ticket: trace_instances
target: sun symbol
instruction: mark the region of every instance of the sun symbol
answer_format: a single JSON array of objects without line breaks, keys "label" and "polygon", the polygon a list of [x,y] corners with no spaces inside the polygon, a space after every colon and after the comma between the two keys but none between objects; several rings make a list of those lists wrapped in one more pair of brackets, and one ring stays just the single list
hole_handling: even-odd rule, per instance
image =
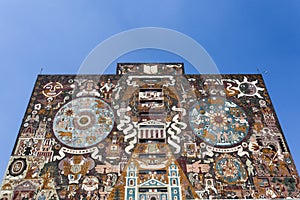
[{"label": "sun symbol", "polygon": [[238,85],[239,86],[235,87],[231,88],[237,90],[241,93],[238,94],[238,98],[245,96],[257,96],[257,97],[262,99],[263,98],[259,92],[262,91],[264,91],[264,88],[262,88],[255,85],[258,83],[258,80],[252,81],[248,81],[248,78],[246,77],[244,77],[244,79],[241,83],[239,80],[235,80]]},{"label": "sun symbol", "polygon": [[65,114],[65,115],[70,117],[74,115],[74,111],[71,109],[67,109],[64,114]]},{"label": "sun symbol", "polygon": [[211,115],[210,120],[213,125],[218,128],[223,128],[226,124],[227,119],[224,114],[218,113],[214,113],[216,114]]}]

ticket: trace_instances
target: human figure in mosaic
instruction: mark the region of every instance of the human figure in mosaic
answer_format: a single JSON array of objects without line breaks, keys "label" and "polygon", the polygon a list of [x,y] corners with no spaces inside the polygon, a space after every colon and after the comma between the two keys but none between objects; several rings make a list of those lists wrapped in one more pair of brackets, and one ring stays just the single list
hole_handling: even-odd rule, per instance
[{"label": "human figure in mosaic", "polygon": [[38,200],[46,200],[45,192],[43,191],[42,191],[38,198]]},{"label": "human figure in mosaic", "polygon": [[300,191],[299,177],[261,75],[252,74],[246,75],[239,74],[217,75],[184,74],[183,64],[146,63],[128,64],[118,64],[117,75],[39,75],[20,129],[18,138],[6,171],[1,189],[0,198],[16,200],[28,199],[97,200],[135,200],[139,199],[156,200],[220,199],[233,198],[239,199],[268,198],[299,198]]}]

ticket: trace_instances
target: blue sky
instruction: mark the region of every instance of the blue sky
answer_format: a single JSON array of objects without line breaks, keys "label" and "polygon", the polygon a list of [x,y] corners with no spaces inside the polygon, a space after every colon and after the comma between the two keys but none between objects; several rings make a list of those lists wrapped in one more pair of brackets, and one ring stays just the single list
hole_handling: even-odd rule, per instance
[{"label": "blue sky", "polygon": [[[76,74],[82,61],[95,46],[104,40],[113,35],[126,30],[142,27],[160,27],[172,29],[183,33],[191,37],[203,46],[213,59],[221,73],[256,73],[258,68],[269,71],[264,77],[269,92],[289,146],[298,169],[300,171],[300,153],[299,142],[300,138],[299,117],[300,107],[299,103],[300,41],[300,3],[296,0],[263,0],[229,0],[219,1],[213,0],[205,1],[201,0],[179,1],[169,0],[133,1],[41,1],[1,0],[0,5],[0,72],[1,76],[0,121],[0,180],[4,173],[36,79],[41,67],[44,74]],[[170,53],[152,50],[147,50],[130,53],[119,58],[118,62],[160,62],[181,61],[179,57]]]}]

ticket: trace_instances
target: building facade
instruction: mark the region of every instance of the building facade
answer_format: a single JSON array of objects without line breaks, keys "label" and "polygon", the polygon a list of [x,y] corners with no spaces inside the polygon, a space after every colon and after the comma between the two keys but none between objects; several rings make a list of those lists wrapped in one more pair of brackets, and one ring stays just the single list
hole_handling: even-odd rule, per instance
[{"label": "building facade", "polygon": [[0,199],[21,200],[25,199],[104,200],[178,200],[201,199],[261,199],[300,198],[300,180],[287,144],[262,77],[257,74],[227,74],[221,75],[185,74],[183,63],[123,63],[117,65],[117,74],[99,75],[39,75],[37,79],[1,186]]}]

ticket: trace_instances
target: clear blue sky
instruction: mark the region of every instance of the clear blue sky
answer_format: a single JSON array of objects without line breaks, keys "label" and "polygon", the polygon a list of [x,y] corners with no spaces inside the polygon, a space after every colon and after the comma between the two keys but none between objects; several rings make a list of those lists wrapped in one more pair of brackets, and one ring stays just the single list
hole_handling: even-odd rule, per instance
[{"label": "clear blue sky", "polygon": [[[115,34],[129,29],[148,26],[170,28],[181,32],[193,38],[203,46],[211,56],[217,65],[221,73],[256,73],[257,68],[270,71],[264,78],[282,127],[298,169],[300,171],[300,150],[299,146],[300,136],[299,120],[300,108],[299,100],[300,44],[300,2],[296,0],[263,0],[227,0],[222,1],[212,0],[204,1],[200,0],[178,1],[170,0],[132,1],[79,1],[75,0],[63,1],[1,0],[0,5],[0,72],[1,76],[0,121],[0,181],[4,173],[26,109],[36,77],[42,66],[45,74],[76,74],[82,61],[94,47],[102,41]],[[134,52],[121,57],[118,61],[148,62],[153,61],[180,61],[177,56],[162,52],[146,50],[142,52]]]}]

